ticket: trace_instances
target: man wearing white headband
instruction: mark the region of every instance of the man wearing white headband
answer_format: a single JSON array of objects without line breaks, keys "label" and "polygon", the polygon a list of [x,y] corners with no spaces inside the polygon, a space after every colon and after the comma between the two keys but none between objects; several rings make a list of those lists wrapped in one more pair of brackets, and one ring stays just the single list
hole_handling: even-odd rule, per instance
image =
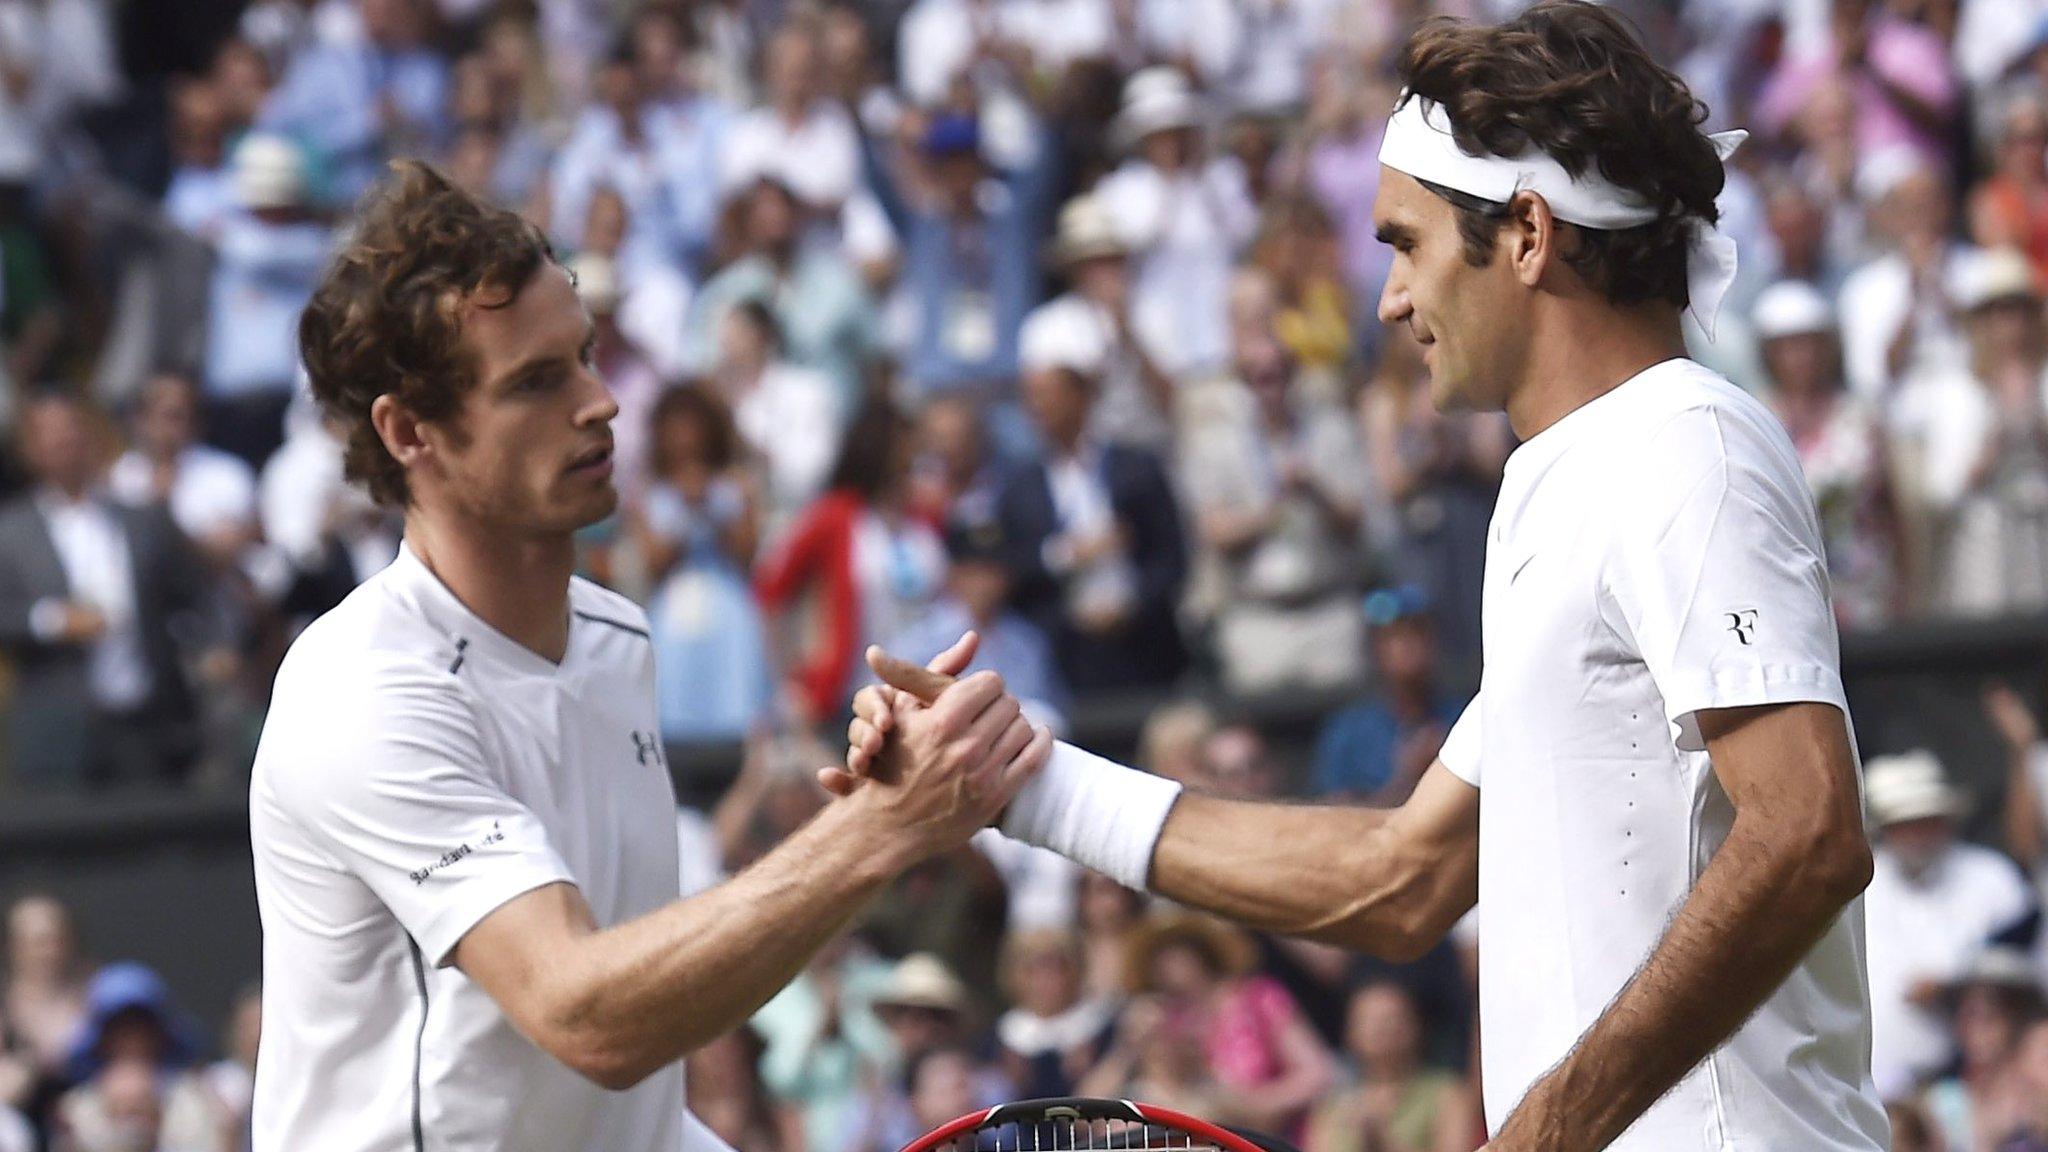
[{"label": "man wearing white headband", "polygon": [[[1422,953],[1478,901],[1483,1073],[1492,1152],[1880,1152],[1890,1138],[1871,1080],[1861,892],[1872,875],[1817,516],[1792,443],[1766,408],[1686,356],[1680,317],[1689,309],[1709,333],[1735,254],[1713,226],[1727,140],[1699,133],[1705,110],[1603,8],[1551,0],[1500,26],[1426,23],[1402,56],[1405,96],[1386,130],[1375,225],[1396,252],[1379,315],[1421,341],[1438,405],[1505,411],[1523,443],[1507,464],[1485,562],[1483,686],[1406,804],[1392,811],[1263,805],[1195,795],[1063,745],[1005,813],[1004,833],[1058,850],[1123,882],[1272,931],[1301,934],[1398,959]],[[848,768],[899,758],[886,733],[945,688],[948,667],[920,670],[874,655],[890,684],[858,701]],[[835,771],[825,781],[840,792],[859,783]]]}]

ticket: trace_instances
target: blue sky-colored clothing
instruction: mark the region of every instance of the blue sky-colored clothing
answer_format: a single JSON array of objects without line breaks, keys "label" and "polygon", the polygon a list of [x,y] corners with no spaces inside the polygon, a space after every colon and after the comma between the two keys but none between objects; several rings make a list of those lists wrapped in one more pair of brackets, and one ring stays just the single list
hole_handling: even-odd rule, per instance
[{"label": "blue sky-colored clothing", "polygon": [[[1383,787],[1393,778],[1395,753],[1401,741],[1422,725],[1402,725],[1383,700],[1376,696],[1349,705],[1329,716],[1318,737],[1314,759],[1316,791],[1320,795],[1344,794],[1363,795]],[[1441,696],[1427,718],[1448,731],[1463,711],[1463,699]]]},{"label": "blue sky-colored clothing", "polygon": [[316,223],[271,224],[241,213],[228,217],[222,228],[210,293],[204,388],[210,397],[238,396],[266,390],[289,391],[298,368],[297,328],[299,316],[315,288],[328,258],[333,233]]},{"label": "blue sky-colored clothing", "polygon": [[611,186],[621,194],[629,215],[625,260],[628,264],[653,259],[677,268],[694,279],[702,269],[715,237],[719,203],[719,156],[735,114],[723,101],[701,96],[663,104],[649,104],[640,110],[640,132],[646,155],[636,157],[625,140],[617,112],[601,104],[584,110],[554,164],[553,232],[572,248],[581,247],[589,203],[600,187]]},{"label": "blue sky-colored clothing", "polygon": [[380,98],[386,96],[404,119],[425,133],[427,145],[437,147],[444,141],[449,74],[446,62],[436,54],[422,50],[391,52],[366,44],[316,46],[305,51],[290,64],[259,116],[259,127],[291,135],[314,152],[320,168],[329,173],[323,201],[335,204],[350,203],[379,178],[388,143],[379,110]]},{"label": "blue sky-colored clothing", "polygon": [[1056,149],[1041,146],[1032,164],[983,183],[977,194],[979,212],[965,219],[908,203],[887,178],[876,180],[875,192],[903,240],[902,288],[911,302],[912,332],[903,370],[919,388],[942,392],[990,380],[1010,380],[1017,374],[1017,336],[1025,316],[1042,297],[1042,241],[1047,229],[1048,200],[1054,185]]},{"label": "blue sky-colored clothing", "polygon": [[787,278],[778,278],[774,263],[759,254],[737,260],[707,281],[693,301],[686,329],[685,358],[700,370],[708,370],[716,363],[717,329],[730,308],[746,299],[765,301],[783,329],[789,361],[824,373],[833,380],[846,409],[860,392],[863,366],[875,353],[875,334],[880,325],[871,299],[855,268],[837,253],[807,246],[795,261]]},{"label": "blue sky-colored clothing", "polygon": [[1068,696],[1052,657],[1049,641],[1038,628],[1014,612],[1005,611],[987,627],[976,624],[962,603],[950,596],[941,596],[916,622],[883,645],[889,652],[922,666],[952,645],[966,630],[980,631],[980,644],[969,671],[994,670],[1003,677],[1007,691],[1019,700],[1041,704],[1054,710],[1063,722]]}]

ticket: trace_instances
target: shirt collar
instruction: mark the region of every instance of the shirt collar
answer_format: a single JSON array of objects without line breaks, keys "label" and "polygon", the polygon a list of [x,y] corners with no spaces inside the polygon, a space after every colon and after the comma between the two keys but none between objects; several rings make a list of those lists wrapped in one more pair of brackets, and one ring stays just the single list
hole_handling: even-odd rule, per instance
[{"label": "shirt collar", "polygon": [[[566,651],[561,665],[551,662],[486,622],[463,603],[419,558],[407,541],[401,540],[397,556],[387,574],[417,607],[428,624],[445,635],[463,656],[485,655],[520,672],[549,677],[557,675],[570,660]],[[569,650],[574,651],[573,615]]]}]

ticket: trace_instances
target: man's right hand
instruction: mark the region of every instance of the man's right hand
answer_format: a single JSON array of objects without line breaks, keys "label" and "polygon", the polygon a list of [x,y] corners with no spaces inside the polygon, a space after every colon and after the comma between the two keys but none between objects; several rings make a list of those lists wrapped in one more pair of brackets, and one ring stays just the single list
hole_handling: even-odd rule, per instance
[{"label": "man's right hand", "polygon": [[1049,730],[1030,725],[996,673],[983,671],[937,687],[928,703],[906,692],[896,692],[890,702],[891,725],[897,736],[865,767],[870,778],[864,785],[847,774],[833,790],[867,809],[899,835],[896,842],[911,856],[905,866],[957,846],[994,820],[1049,757],[1054,742]]},{"label": "man's right hand", "polygon": [[67,643],[84,644],[96,642],[105,633],[107,626],[106,616],[96,607],[83,601],[70,601],[65,604],[61,638]]}]

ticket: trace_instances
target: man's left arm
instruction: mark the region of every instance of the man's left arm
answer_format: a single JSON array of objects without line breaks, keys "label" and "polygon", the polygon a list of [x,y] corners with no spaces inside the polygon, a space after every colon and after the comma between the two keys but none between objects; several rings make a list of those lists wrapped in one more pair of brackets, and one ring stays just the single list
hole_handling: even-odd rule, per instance
[{"label": "man's left arm", "polygon": [[1731,831],[1649,958],[1565,1059],[1533,1086],[1486,1152],[1587,1152],[1604,1148],[1731,1034],[1774,992],[1870,880],[1872,864],[1845,715],[1830,703],[1798,702],[1700,711],[1696,716],[1717,777],[1737,811]]}]

